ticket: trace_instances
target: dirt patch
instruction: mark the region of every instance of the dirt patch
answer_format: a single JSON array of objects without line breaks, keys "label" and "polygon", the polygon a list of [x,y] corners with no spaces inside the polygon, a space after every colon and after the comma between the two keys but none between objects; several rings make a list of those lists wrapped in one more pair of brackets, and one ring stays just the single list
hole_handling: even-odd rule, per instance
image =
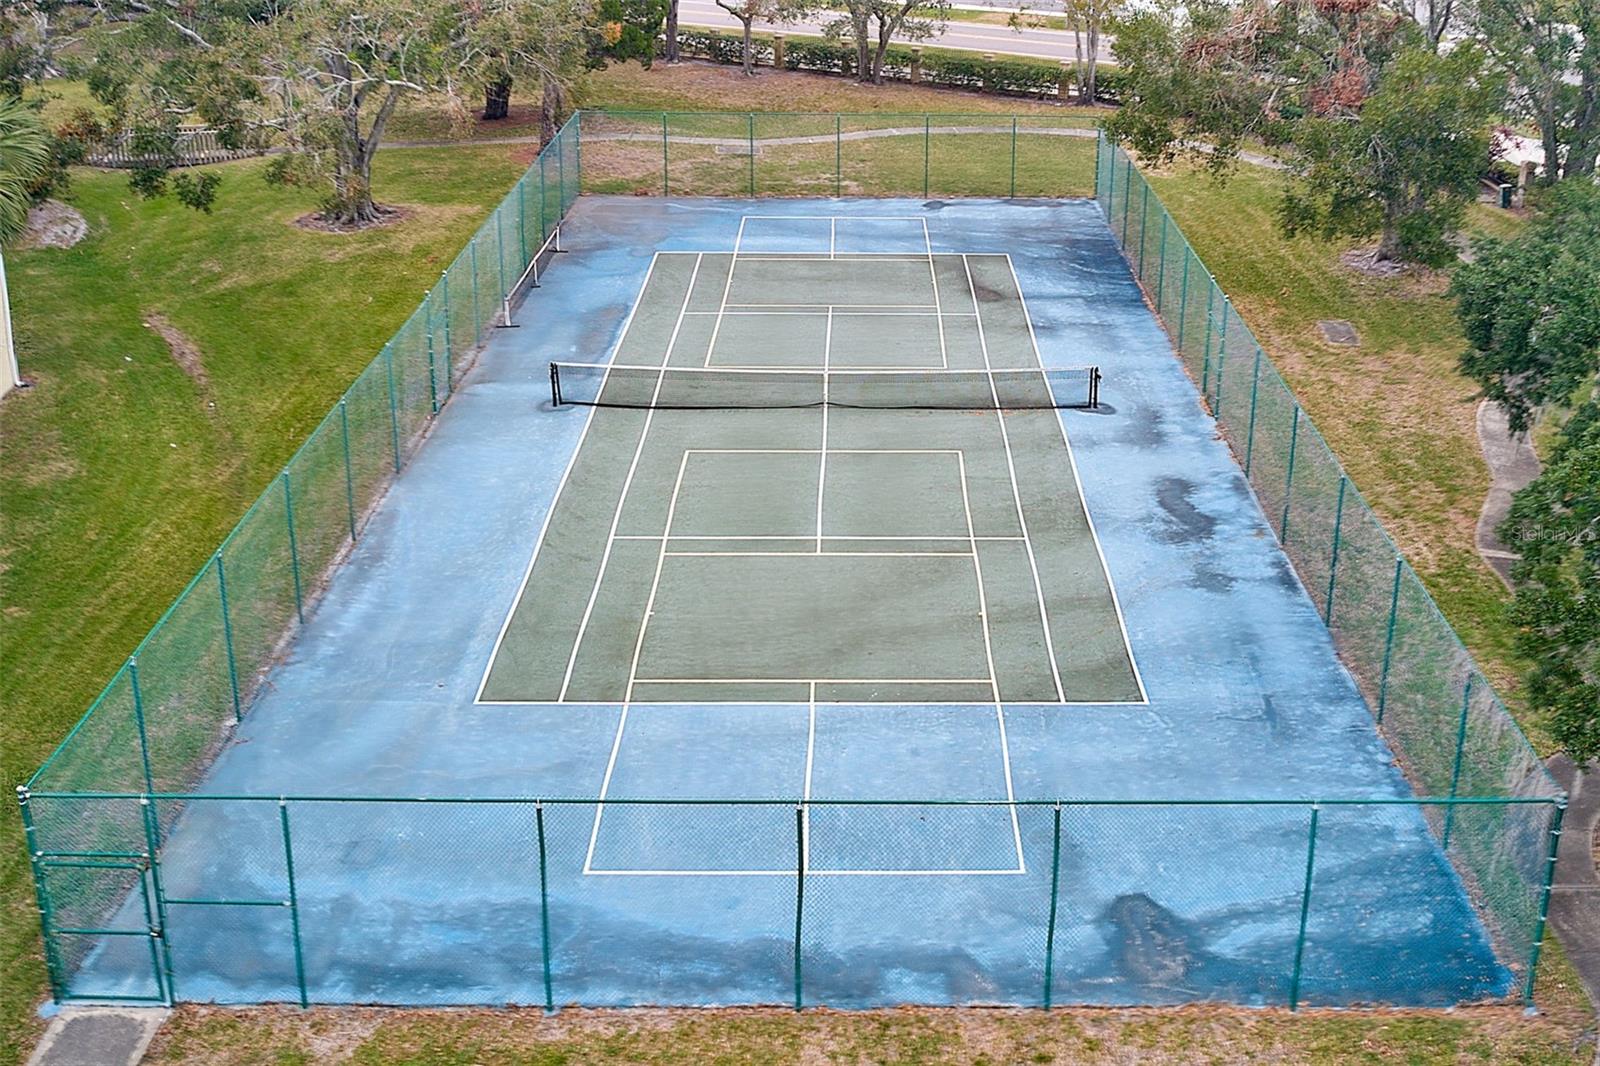
[{"label": "dirt patch", "polygon": [[1339,255],[1339,262],[1347,269],[1366,278],[1403,279],[1408,282],[1406,295],[1430,295],[1442,292],[1449,285],[1449,276],[1446,272],[1418,264],[1376,259],[1377,245],[1363,245],[1348,249]]},{"label": "dirt patch", "polygon": [[196,343],[180,330],[169,320],[159,313],[147,312],[143,324],[156,333],[165,342],[174,361],[202,390],[208,389],[210,383],[203,361],[202,352]]},{"label": "dirt patch", "polygon": [[366,232],[398,224],[415,217],[415,209],[404,206],[374,205],[378,217],[376,221],[355,225],[327,221],[317,211],[296,218],[292,224],[298,228],[313,232],[344,235]]},{"label": "dirt patch", "polygon": [[30,209],[24,235],[15,243],[18,249],[57,248],[71,248],[87,236],[88,224],[83,215],[73,207],[56,200],[48,200]]}]

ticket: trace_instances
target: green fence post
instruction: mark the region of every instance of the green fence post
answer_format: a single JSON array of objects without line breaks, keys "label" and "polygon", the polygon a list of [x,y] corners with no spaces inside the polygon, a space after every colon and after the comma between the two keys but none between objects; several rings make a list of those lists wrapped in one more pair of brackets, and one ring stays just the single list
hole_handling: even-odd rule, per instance
[{"label": "green fence post", "polygon": [[223,551],[219,548],[213,557],[218,579],[221,617],[233,708],[236,722],[242,721],[242,715],[235,652],[230,617],[228,594],[224,566]]},{"label": "green fence post", "polygon": [[526,236],[526,211],[525,199],[521,191],[524,184],[524,179],[519,179],[515,188],[517,208],[517,227],[519,244],[518,269],[519,276],[529,260],[529,254]]},{"label": "green fence post", "polygon": [[289,472],[285,469],[279,477],[283,486],[286,510],[286,524],[291,561],[291,568],[298,621],[303,625],[304,621],[301,577],[298,556],[293,507],[292,491]]},{"label": "green fence post", "polygon": [[1043,1007],[1048,1011],[1052,1005],[1053,963],[1053,953],[1057,919],[1061,825],[1061,806],[1059,802],[1054,806],[1051,881],[1051,891],[1048,915],[1043,995]]},{"label": "green fence post", "polygon": [[342,446],[345,474],[348,525],[352,541],[356,539],[356,518],[354,502],[353,468],[350,445],[347,402],[346,398],[341,398],[338,405],[340,414]]},{"label": "green fence post", "polygon": [[131,656],[127,662],[129,672],[134,714],[139,741],[143,775],[147,793],[155,791],[153,781],[146,724],[143,711],[141,687],[139,681],[137,656]]},{"label": "green fence post", "polygon": [[546,214],[547,185],[545,160],[541,158],[538,166],[539,182],[538,212],[541,246],[549,232],[549,225]]},{"label": "green fence post", "polygon": [[1018,118],[1013,114],[1011,122],[1011,145],[1010,168],[1010,189],[1009,198],[1016,199],[1017,142],[1018,132]]},{"label": "green fence post", "polygon": [[433,323],[432,292],[431,290],[424,295],[424,319],[427,325],[426,338],[426,346],[431,413],[436,415],[439,408],[435,367],[435,349]]},{"label": "green fence post", "polygon": [[1258,343],[1253,366],[1251,396],[1248,424],[1244,470],[1248,478],[1251,471],[1253,455],[1253,440],[1256,423],[1259,382],[1259,375],[1263,352]]},{"label": "green fence post", "polygon": [[926,199],[930,194],[930,163],[931,141],[931,116],[925,113],[924,158],[924,173],[923,194]]},{"label": "green fence post", "polygon": [[835,198],[842,197],[842,116],[836,113],[835,117],[836,133],[836,169]]},{"label": "green fence post", "polygon": [[[159,824],[156,818],[153,802],[149,796],[141,796],[139,801],[146,842],[148,868],[151,891],[155,899],[157,923],[153,934],[160,942],[162,961],[165,974],[165,1000],[170,1007],[176,1000],[175,974],[171,954],[170,942],[167,936],[168,922],[165,897],[161,879],[158,852]],[[162,981],[158,973],[158,985]]]},{"label": "green fence post", "polygon": [[[1469,671],[1464,683],[1449,798],[1453,801],[1457,795],[1462,765],[1473,683],[1473,674]],[[1452,828],[1455,806],[1453,802],[1447,806],[1442,839],[1442,848],[1447,851]]]},{"label": "green fence post", "polygon": [[754,142],[754,112],[747,113],[747,126],[749,161],[749,191],[752,198],[756,197],[756,152]]},{"label": "green fence post", "polygon": [[1228,316],[1231,304],[1224,294],[1222,302],[1221,326],[1219,330],[1219,336],[1215,396],[1212,402],[1213,416],[1220,421],[1222,417],[1220,405],[1222,392],[1225,367]]},{"label": "green fence post", "polygon": [[1105,139],[1103,130],[1096,129],[1096,143],[1093,195],[1098,202],[1100,198],[1100,184],[1101,162],[1105,147]]},{"label": "green fence post", "polygon": [[1342,516],[1348,483],[1348,477],[1341,474],[1337,498],[1335,524],[1331,549],[1330,572],[1324,611],[1324,625],[1330,627],[1333,614],[1337,572],[1341,543]]},{"label": "green fence post", "polygon": [[503,232],[504,213],[498,206],[491,216],[494,222],[494,230],[497,248],[497,263],[499,283],[498,295],[503,300],[508,297],[510,288],[507,276],[505,249],[506,241]]},{"label": "green fence post", "polygon": [[44,879],[44,872],[40,862],[41,854],[30,806],[30,794],[26,785],[17,785],[16,791],[34,886],[35,900],[39,911],[47,975],[53,1001],[60,1003],[66,993],[65,971],[52,930],[53,918]]},{"label": "green fence post", "polygon": [[1158,249],[1158,272],[1156,302],[1156,309],[1158,316],[1163,316],[1165,268],[1165,252],[1169,215],[1164,209],[1161,216],[1160,239]]},{"label": "green fence post", "polygon": [[1380,725],[1384,718],[1391,661],[1396,631],[1399,596],[1404,565],[1404,558],[1397,553],[1391,595],[1391,606],[1388,619],[1377,709],[1377,721]]},{"label": "green fence post", "polygon": [[288,807],[286,798],[280,798],[279,805],[281,831],[285,858],[288,895],[287,905],[290,911],[296,975],[300,1005],[304,1010],[310,1006],[305,973],[301,930]]},{"label": "green fence post", "polygon": [[1290,1011],[1298,1010],[1299,994],[1303,965],[1303,958],[1313,878],[1319,811],[1318,804],[1312,803],[1308,836],[1308,844],[1297,938],[1289,996]]},{"label": "green fence post", "polygon": [[668,137],[668,112],[662,111],[661,116],[662,150],[663,166],[663,196],[670,196],[669,173]]},{"label": "green fence post", "polygon": [[443,294],[442,298],[444,306],[443,315],[444,352],[446,375],[446,388],[447,394],[453,393],[453,345],[449,291],[449,268],[441,272],[439,288]]},{"label": "green fence post", "polygon": [[1177,331],[1177,351],[1181,361],[1184,354],[1184,343],[1186,319],[1189,266],[1193,253],[1186,248],[1181,277],[1180,302]]},{"label": "green fence post", "polygon": [[1145,278],[1145,250],[1146,246],[1148,205],[1150,188],[1147,180],[1145,180],[1142,187],[1141,206],[1141,232],[1138,262],[1138,277],[1142,283]]},{"label": "green fence post", "polygon": [[543,805],[536,802],[535,809],[539,864],[541,915],[541,947],[543,979],[545,994],[545,1009],[548,1014],[554,1011],[549,924],[549,914],[547,872],[547,852]]},{"label": "green fence post", "polygon": [[1555,871],[1564,815],[1567,805],[1566,799],[1557,799],[1549,833],[1550,841],[1547,853],[1546,866],[1543,883],[1540,893],[1540,901],[1525,982],[1523,999],[1526,1008],[1532,1011],[1536,973],[1545,934],[1550,899]]},{"label": "green fence post", "polygon": [[401,460],[398,411],[394,375],[392,342],[384,347],[385,364],[389,398],[393,446],[393,464],[396,474],[401,470]]},{"label": "green fence post", "polygon": [[[561,150],[559,136],[553,143],[557,146],[555,155],[558,169],[558,205],[560,209],[558,213],[558,219],[564,214],[567,207],[565,179],[565,165],[564,154]],[[580,173],[580,185],[581,183],[581,171]]]},{"label": "green fence post", "polygon": [[1218,290],[1213,280],[1207,289],[1205,343],[1202,366],[1201,394],[1203,399],[1208,399],[1210,391],[1210,367],[1212,338],[1214,331],[1214,320],[1213,303]]},{"label": "green fence post", "polygon": [[1128,156],[1125,176],[1124,207],[1122,222],[1121,241],[1125,253],[1126,248],[1128,229],[1128,216],[1131,205],[1131,193],[1133,170],[1131,156]]},{"label": "green fence post", "polygon": [[802,924],[805,872],[805,808],[802,804],[795,807],[796,843],[796,892],[793,957],[794,989],[794,1008],[798,1013],[803,1007],[802,956]]},{"label": "green fence post", "polygon": [[1293,410],[1285,489],[1285,498],[1280,521],[1280,544],[1287,545],[1295,461],[1297,448],[1298,429],[1302,410],[1297,403]]},{"label": "green fence post", "polygon": [[482,323],[479,313],[479,285],[478,274],[477,237],[475,233],[468,246],[469,252],[473,316],[473,333],[475,342],[482,331]]},{"label": "green fence post", "polygon": [[[1105,212],[1109,229],[1111,218],[1111,212],[1114,207],[1115,191],[1115,151],[1108,146],[1107,185]],[[1105,141],[1103,131],[1100,134],[1101,141]]]}]

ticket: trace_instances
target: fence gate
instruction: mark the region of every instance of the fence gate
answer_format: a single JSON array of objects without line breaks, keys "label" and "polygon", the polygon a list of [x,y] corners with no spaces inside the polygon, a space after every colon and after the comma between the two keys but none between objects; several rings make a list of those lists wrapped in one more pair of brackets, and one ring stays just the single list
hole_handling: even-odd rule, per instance
[{"label": "fence gate", "polygon": [[168,1001],[161,957],[161,930],[152,896],[148,865],[140,858],[40,858],[37,867],[49,967],[59,983],[59,999],[155,1003]]}]

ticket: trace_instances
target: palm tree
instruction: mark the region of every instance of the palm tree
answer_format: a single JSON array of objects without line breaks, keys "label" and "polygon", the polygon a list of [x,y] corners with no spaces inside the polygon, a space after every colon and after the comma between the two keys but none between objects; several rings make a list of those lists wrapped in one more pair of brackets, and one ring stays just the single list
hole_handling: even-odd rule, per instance
[{"label": "palm tree", "polygon": [[0,245],[14,238],[25,229],[33,185],[47,173],[51,162],[51,138],[34,109],[24,104],[19,96],[0,97]]}]

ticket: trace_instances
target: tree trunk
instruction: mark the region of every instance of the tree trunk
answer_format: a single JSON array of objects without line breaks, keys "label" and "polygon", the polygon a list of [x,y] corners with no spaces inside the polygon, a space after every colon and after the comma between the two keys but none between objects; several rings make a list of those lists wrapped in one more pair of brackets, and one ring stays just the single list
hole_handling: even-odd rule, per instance
[{"label": "tree trunk", "polygon": [[1586,177],[1595,173],[1600,154],[1600,72],[1593,66],[1586,66],[1580,82],[1579,95],[1582,105],[1574,119],[1564,171],[1567,177]]},{"label": "tree trunk", "polygon": [[675,64],[680,61],[678,36],[679,4],[678,0],[669,0],[666,17],[665,30],[665,59],[670,64]]},{"label": "tree trunk", "polygon": [[752,30],[753,18],[743,18],[742,23],[742,35],[743,39],[742,58],[742,66],[743,74],[748,77],[754,75],[754,64]]},{"label": "tree trunk", "polygon": [[1380,240],[1374,255],[1376,261],[1385,262],[1401,259],[1401,241],[1397,217],[1391,213],[1386,213],[1384,224]]},{"label": "tree trunk", "polygon": [[870,44],[870,24],[868,12],[862,7],[852,7],[850,16],[856,47],[856,62],[855,75],[858,81],[865,83],[870,81],[871,75]]},{"label": "tree trunk", "polygon": [[1097,79],[1099,43],[1101,27],[1098,16],[1092,16],[1087,26],[1087,58],[1086,77],[1081,87],[1079,103],[1091,106],[1097,102]]},{"label": "tree trunk", "polygon": [[559,119],[564,103],[564,94],[562,88],[557,80],[548,76],[543,79],[540,116],[541,126],[541,144],[547,144],[555,138],[558,129]]},{"label": "tree trunk", "polygon": [[890,45],[891,34],[887,24],[880,22],[879,37],[873,57],[871,71],[871,80],[874,85],[883,85],[883,71],[887,50]]},{"label": "tree trunk", "polygon": [[512,83],[510,77],[503,77],[485,88],[485,103],[482,118],[489,121],[502,120],[508,118]]}]

